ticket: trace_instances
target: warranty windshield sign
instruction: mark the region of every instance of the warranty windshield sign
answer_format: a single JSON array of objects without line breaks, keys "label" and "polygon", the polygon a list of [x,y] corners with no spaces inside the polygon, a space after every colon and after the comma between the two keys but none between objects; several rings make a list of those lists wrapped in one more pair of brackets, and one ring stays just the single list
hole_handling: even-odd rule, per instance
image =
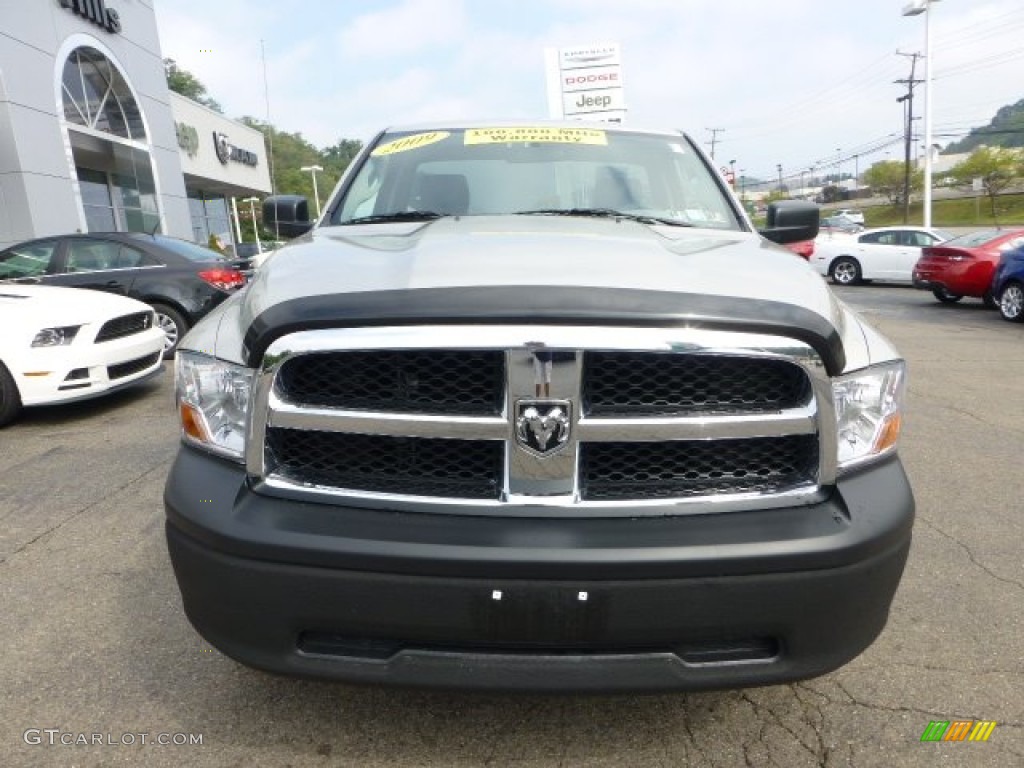
[{"label": "warranty windshield sign", "polygon": [[565,143],[600,145],[607,145],[606,131],[596,129],[572,128],[563,128],[539,126],[503,127],[471,129],[465,131],[465,145],[524,142]]}]

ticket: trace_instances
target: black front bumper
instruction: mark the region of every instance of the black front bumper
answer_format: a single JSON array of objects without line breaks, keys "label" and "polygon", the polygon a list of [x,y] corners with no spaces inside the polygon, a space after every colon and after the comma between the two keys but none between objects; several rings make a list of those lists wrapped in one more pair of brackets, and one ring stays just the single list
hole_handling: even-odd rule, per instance
[{"label": "black front bumper", "polygon": [[358,682],[484,689],[567,691],[688,690],[778,683],[822,674],[844,664],[868,647],[882,629],[909,550],[914,503],[903,469],[896,458],[841,479],[829,500],[805,507],[682,517],[593,519],[477,517],[359,509],[263,496],[247,488],[243,468],[183,447],[171,472],[165,494],[168,546],[188,617],[208,641],[242,663],[276,672]]}]

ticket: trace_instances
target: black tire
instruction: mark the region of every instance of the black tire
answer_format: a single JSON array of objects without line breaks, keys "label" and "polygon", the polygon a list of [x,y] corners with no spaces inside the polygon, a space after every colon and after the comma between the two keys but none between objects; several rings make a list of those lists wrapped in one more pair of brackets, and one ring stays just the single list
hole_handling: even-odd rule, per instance
[{"label": "black tire", "polygon": [[961,295],[950,293],[946,288],[935,288],[932,292],[937,300],[943,303],[949,304],[958,302],[964,297]]},{"label": "black tire", "polygon": [[851,257],[845,255],[834,260],[830,267],[830,275],[833,282],[838,285],[855,285],[860,283],[862,279],[862,271],[858,261]]},{"label": "black tire", "polygon": [[0,427],[3,427],[15,419],[22,409],[22,404],[19,391],[13,378],[4,364],[0,361]]},{"label": "black tire", "polygon": [[1011,281],[1004,286],[1000,295],[998,303],[998,308],[1002,317],[1006,320],[1012,322],[1024,322],[1024,284],[1017,281]]},{"label": "black tire", "polygon": [[157,326],[164,330],[166,337],[163,358],[168,359],[173,357],[178,344],[190,327],[188,320],[175,308],[161,303],[151,303],[151,307],[157,314]]}]

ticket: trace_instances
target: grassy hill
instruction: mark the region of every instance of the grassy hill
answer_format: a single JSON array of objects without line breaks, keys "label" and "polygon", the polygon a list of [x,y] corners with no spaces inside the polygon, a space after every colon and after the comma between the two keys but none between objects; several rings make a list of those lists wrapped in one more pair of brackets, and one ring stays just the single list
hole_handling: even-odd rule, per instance
[{"label": "grassy hill", "polygon": [[1024,147],[1024,98],[1018,103],[1001,107],[987,126],[972,129],[968,135],[959,141],[950,144],[942,150],[942,154],[968,153],[982,145],[993,147]]},{"label": "grassy hill", "polygon": [[[932,222],[935,227],[979,227],[1018,225],[1024,226],[1024,194],[1010,194],[997,197],[996,209],[998,220],[993,220],[990,203],[987,197],[933,200],[932,211]],[[862,208],[865,215],[865,226],[872,227],[897,225],[903,223],[903,208],[886,205]],[[921,225],[923,220],[923,209],[920,200],[911,203],[909,224]]]}]

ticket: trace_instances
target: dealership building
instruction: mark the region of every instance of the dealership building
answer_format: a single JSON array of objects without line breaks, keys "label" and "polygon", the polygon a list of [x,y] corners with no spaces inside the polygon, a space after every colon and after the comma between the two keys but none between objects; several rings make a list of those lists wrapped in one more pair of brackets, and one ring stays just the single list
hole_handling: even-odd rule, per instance
[{"label": "dealership building", "polygon": [[236,239],[237,221],[232,222],[232,199],[270,194],[271,186],[263,134],[168,90],[152,0],[0,0],[0,219],[0,247],[36,237],[88,231],[154,231],[206,244],[212,234],[228,244]]}]

